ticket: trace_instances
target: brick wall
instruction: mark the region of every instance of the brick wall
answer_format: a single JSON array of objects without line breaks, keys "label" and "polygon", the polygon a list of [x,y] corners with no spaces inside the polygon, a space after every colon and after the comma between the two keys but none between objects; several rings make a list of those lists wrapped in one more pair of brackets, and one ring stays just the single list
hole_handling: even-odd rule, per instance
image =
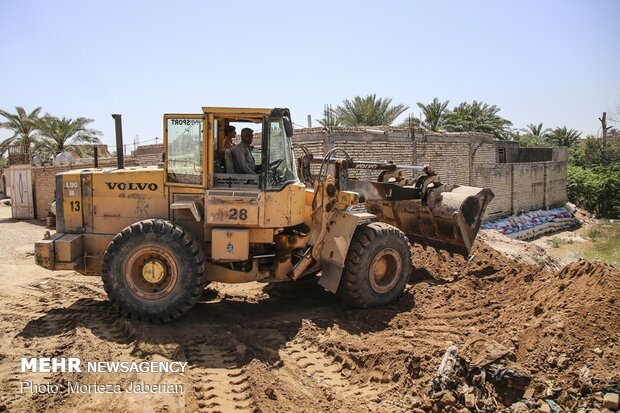
[{"label": "brick wall", "polygon": [[[55,189],[55,176],[59,173],[75,169],[94,167],[92,162],[90,163],[83,163],[66,166],[32,166],[32,173],[33,192],[35,212],[35,216],[40,219],[45,219],[48,215],[51,203],[54,199]],[[99,167],[117,167],[117,162],[116,158],[99,159]],[[125,166],[137,166],[137,160],[130,158],[125,158]]]},{"label": "brick wall", "polygon": [[[432,165],[443,182],[457,184],[491,188],[496,196],[486,209],[485,219],[499,218],[517,212],[557,206],[566,202],[566,148],[519,148],[516,142],[494,141],[491,135],[480,133],[438,133],[416,129],[412,134],[410,130],[391,128],[369,132],[359,129],[336,129],[330,133],[319,128],[296,130],[293,139],[294,143],[301,144],[316,156],[322,156],[334,147],[344,148],[354,160],[379,161],[392,161],[399,164],[412,165]],[[375,180],[377,172],[351,170],[350,176]],[[498,163],[498,147],[508,151],[506,159],[514,163]],[[525,159],[549,159],[553,160],[542,162],[518,162]],[[301,155],[301,150],[296,148],[296,156]]]},{"label": "brick wall", "polygon": [[566,203],[567,197],[566,177],[567,171],[566,160],[560,161],[546,162],[546,203],[549,208],[560,206]]},{"label": "brick wall", "polygon": [[40,219],[45,219],[48,215],[51,203],[54,199],[55,189],[55,175],[75,168],[75,166],[44,166],[40,167],[32,167],[33,196],[34,198],[35,216]]},{"label": "brick wall", "polygon": [[491,165],[480,166],[476,167],[473,175],[472,186],[483,187],[489,187],[493,192],[495,196],[485,211],[485,219],[498,218],[504,216],[509,215],[512,209],[513,196],[512,191],[512,164],[495,164]]},{"label": "brick wall", "polygon": [[513,213],[518,213],[536,209],[544,208],[545,204],[545,164],[542,162],[534,163],[517,163],[511,164],[513,168],[512,172],[513,176],[512,181]]},{"label": "brick wall", "polygon": [[164,151],[163,144],[154,144],[148,145],[139,146],[136,150],[131,153],[133,159],[134,157],[140,166],[150,166],[159,164],[162,160],[162,155]]},{"label": "brick wall", "polygon": [[[398,164],[413,165],[414,161],[414,152],[411,138],[406,131],[383,133],[381,131],[369,132],[358,130],[340,131],[329,134],[315,128],[301,134],[296,133],[293,138],[295,144],[302,145],[315,156],[321,157],[333,148],[343,148],[353,159],[379,162],[386,161],[392,161]],[[378,171],[350,170],[349,175],[354,178],[375,180],[378,176]],[[299,156],[304,152],[297,146],[294,153]],[[342,153],[336,153],[335,157],[340,158],[344,157]],[[313,166],[313,172],[318,171],[318,166]],[[408,176],[413,177],[413,172],[407,172]]]}]

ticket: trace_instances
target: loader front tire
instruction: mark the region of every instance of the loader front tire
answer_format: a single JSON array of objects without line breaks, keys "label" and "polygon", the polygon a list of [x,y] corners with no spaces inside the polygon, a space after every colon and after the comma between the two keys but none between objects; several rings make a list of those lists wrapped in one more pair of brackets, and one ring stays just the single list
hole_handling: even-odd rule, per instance
[{"label": "loader front tire", "polygon": [[178,318],[194,306],[201,296],[206,284],[205,272],[206,260],[204,252],[200,244],[194,241],[191,233],[179,226],[160,219],[148,219],[124,228],[109,244],[103,258],[103,282],[104,288],[111,302],[118,311],[127,317],[158,323],[166,322]]},{"label": "loader front tire", "polygon": [[412,269],[411,258],[411,252],[408,240],[404,233],[395,227],[384,223],[373,222],[368,224],[360,225],[356,229],[350,244],[337,293],[346,304],[356,307],[364,308],[384,305],[396,300],[402,293]]}]

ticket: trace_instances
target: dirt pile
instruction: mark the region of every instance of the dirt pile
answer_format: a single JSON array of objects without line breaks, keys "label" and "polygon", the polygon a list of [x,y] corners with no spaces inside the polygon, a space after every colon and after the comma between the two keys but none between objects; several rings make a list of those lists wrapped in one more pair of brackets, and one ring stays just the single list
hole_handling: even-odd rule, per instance
[{"label": "dirt pile", "polygon": [[[618,371],[620,356],[620,320],[617,315],[620,296],[620,270],[602,263],[585,261],[574,262],[556,273],[542,266],[523,264],[503,256],[498,257],[496,252],[483,242],[479,242],[474,250],[474,258],[469,262],[458,259],[447,262],[442,254],[433,253],[418,254],[419,261],[430,268],[440,269],[441,273],[419,270],[432,276],[427,282],[434,283],[442,279],[456,280],[436,288],[423,288],[423,282],[414,287],[418,315],[423,322],[410,318],[405,321],[400,313],[396,318],[399,327],[416,331],[415,337],[419,338],[419,330],[440,330],[439,325],[446,325],[442,330],[455,335],[453,343],[461,344],[465,336],[483,333],[493,341],[510,350],[512,357],[531,377],[531,384],[520,391],[531,409],[541,404],[541,399],[549,399],[570,410],[583,406],[600,407],[601,392],[616,390],[620,380]],[[476,407],[495,410],[484,401]],[[457,320],[452,321],[452,309],[459,310]],[[441,313],[426,310],[434,307],[441,309]],[[464,326],[458,332],[453,328],[458,325]],[[508,401],[492,399],[493,403]],[[423,386],[415,391],[425,392]],[[462,390],[461,401],[465,404]],[[476,322],[465,323],[468,319]]]},{"label": "dirt pile", "polygon": [[[471,260],[416,247],[413,258],[416,268],[401,300],[385,307],[363,310],[351,309],[313,283],[301,283],[291,288],[264,288],[263,284],[233,285],[211,284],[194,310],[172,323],[156,326],[122,318],[107,301],[99,279],[70,273],[57,274],[22,271],[20,277],[6,278],[0,297],[0,403],[9,411],[169,411],[324,412],[328,411],[425,412],[525,411],[556,404],[571,412],[584,407],[603,408],[605,394],[620,390],[620,321],[618,313],[620,270],[603,264],[581,260],[558,271],[516,255],[506,256],[483,241],[477,241]],[[85,361],[133,361],[168,360],[188,362],[185,374],[125,373],[106,374],[20,373],[20,357],[79,357]],[[32,394],[18,390],[24,380],[54,384],[65,390],[70,382],[126,386],[134,382],[182,384],[182,391],[155,395],[83,393]],[[436,375],[441,364],[444,377]]]}]

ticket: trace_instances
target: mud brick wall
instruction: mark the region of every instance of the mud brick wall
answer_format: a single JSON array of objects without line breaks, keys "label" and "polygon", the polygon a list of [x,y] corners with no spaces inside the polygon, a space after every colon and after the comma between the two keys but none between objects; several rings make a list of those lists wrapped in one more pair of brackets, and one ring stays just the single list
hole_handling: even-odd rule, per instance
[{"label": "mud brick wall", "polygon": [[[349,130],[339,131],[328,134],[320,129],[306,129],[304,133],[294,135],[293,140],[296,145],[295,150],[296,157],[304,153],[298,145],[302,145],[316,157],[322,157],[333,148],[343,148],[356,161],[372,161],[377,162],[390,161],[404,165],[414,165],[412,140],[407,131],[400,131],[388,133],[384,133],[378,130],[374,133],[361,130]],[[354,178],[376,180],[380,172],[375,171],[353,169],[349,171],[349,176]],[[343,153],[335,153],[334,158],[345,158]],[[318,166],[312,166],[313,173],[318,172]],[[405,173],[413,178],[413,172],[409,171]]]},{"label": "mud brick wall", "polygon": [[[77,169],[93,167],[95,165],[91,162],[87,162],[66,166],[50,166],[32,167],[32,174],[33,192],[35,212],[36,217],[43,220],[47,218],[50,208],[50,203],[54,200],[55,190],[55,178],[56,174],[67,171]],[[117,162],[116,157],[107,159],[99,160],[99,167],[117,167]],[[125,157],[125,166],[137,166],[137,160]]]},{"label": "mud brick wall", "polygon": [[139,146],[136,150],[131,153],[132,157],[136,159],[137,163],[141,166],[151,166],[156,165],[162,162],[162,155],[164,151],[163,144],[153,144],[151,145],[147,145]]},{"label": "mud brick wall", "polygon": [[[370,161],[392,161],[399,164],[412,165],[432,165],[441,178],[442,182],[491,188],[496,196],[485,211],[485,219],[494,219],[529,210],[559,206],[566,202],[566,168],[567,148],[519,148],[516,142],[494,141],[491,135],[479,133],[439,133],[416,129],[413,134],[410,130],[391,128],[370,132],[359,129],[337,129],[329,133],[321,128],[296,130],[293,139],[294,143],[303,145],[317,157],[321,157],[334,147],[344,148],[354,159]],[[366,171],[351,171],[350,176],[374,180],[378,173]],[[504,148],[509,163],[499,163],[498,148]],[[295,148],[296,156],[302,155],[301,149]],[[525,161],[529,159],[538,160],[533,162]],[[319,168],[313,168],[314,174]]]},{"label": "mud brick wall", "polygon": [[476,168],[480,167],[484,168],[495,163],[496,157],[496,149],[491,136],[486,134],[468,133],[424,133],[415,135],[414,157],[415,165],[431,165],[442,179],[443,182],[465,185],[472,185],[473,176]]},{"label": "mud brick wall", "polygon": [[40,219],[45,219],[48,215],[51,203],[54,199],[55,189],[55,178],[56,174],[70,170],[75,168],[75,166],[49,166],[47,167],[33,167],[32,170],[33,194],[34,200],[35,216]]},{"label": "mud brick wall", "polygon": [[514,163],[512,173],[513,174],[512,181],[513,213],[526,212],[530,210],[545,208],[545,166],[543,162],[537,162],[535,163]]},{"label": "mud brick wall", "polygon": [[[567,197],[567,187],[566,183],[567,167],[566,160],[545,162],[546,170],[545,195],[546,193],[546,207],[551,208],[561,206],[566,203]],[[568,151],[563,151],[565,155]]]},{"label": "mud brick wall", "polygon": [[489,187],[493,192],[495,196],[485,211],[485,219],[493,219],[502,217],[510,214],[512,210],[513,195],[512,190],[512,164],[493,164],[484,166],[477,166],[475,169],[472,182],[472,186],[485,187]]},{"label": "mud brick wall", "polygon": [[415,140],[416,165],[431,165],[444,182],[467,185],[470,179],[470,159],[469,150],[470,146],[468,142],[451,142],[440,139],[425,138],[424,140]]}]

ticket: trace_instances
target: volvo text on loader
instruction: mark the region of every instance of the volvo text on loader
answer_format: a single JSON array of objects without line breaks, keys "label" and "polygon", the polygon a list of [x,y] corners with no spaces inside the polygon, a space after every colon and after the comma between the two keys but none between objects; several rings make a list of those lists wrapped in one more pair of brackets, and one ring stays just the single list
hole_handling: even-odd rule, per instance
[{"label": "volvo text on loader", "polygon": [[[51,270],[70,269],[88,275],[102,276],[105,289],[112,303],[123,315],[154,322],[165,322],[185,314],[199,299],[206,285],[212,281],[228,283],[296,281],[309,275],[319,274],[319,284],[352,306],[365,307],[387,304],[401,295],[411,270],[410,241],[468,256],[486,206],[494,196],[489,189],[443,184],[430,168],[352,160],[343,149],[334,149],[318,160],[302,147],[302,157],[295,159],[292,144],[293,129],[288,109],[265,109],[204,107],[201,114],[164,114],[164,158],[160,166],[123,168],[123,154],[119,149],[119,168],[69,170],[56,176],[56,234],[35,244],[36,264]],[[243,123],[261,130],[259,143],[252,152],[258,166],[256,174],[237,174],[231,152],[220,158],[224,129],[232,123]],[[352,167],[378,171],[376,183],[350,178],[348,172]],[[418,170],[416,181],[403,178],[402,169]],[[121,116],[116,115],[118,136]]]}]

